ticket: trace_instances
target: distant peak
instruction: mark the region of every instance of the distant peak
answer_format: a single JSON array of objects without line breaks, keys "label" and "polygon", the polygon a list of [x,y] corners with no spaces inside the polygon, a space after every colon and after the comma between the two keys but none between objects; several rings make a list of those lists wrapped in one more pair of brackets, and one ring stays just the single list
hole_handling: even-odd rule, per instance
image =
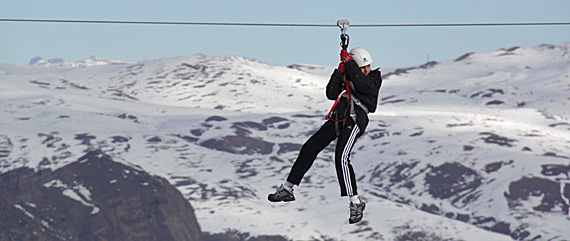
[{"label": "distant peak", "polygon": [[39,56],[32,58],[29,63],[29,65],[38,65],[55,64],[59,64],[64,63],[64,60],[60,58],[57,58],[46,60]]},{"label": "distant peak", "polygon": [[46,60],[41,57],[42,56],[38,56],[33,58],[29,61],[29,65],[41,66],[56,67],[69,67],[92,66],[104,65],[115,64],[129,64],[125,61],[115,60],[107,60],[103,58],[96,56],[92,56],[88,58],[83,60],[73,61],[66,61],[61,58],[55,58]]}]

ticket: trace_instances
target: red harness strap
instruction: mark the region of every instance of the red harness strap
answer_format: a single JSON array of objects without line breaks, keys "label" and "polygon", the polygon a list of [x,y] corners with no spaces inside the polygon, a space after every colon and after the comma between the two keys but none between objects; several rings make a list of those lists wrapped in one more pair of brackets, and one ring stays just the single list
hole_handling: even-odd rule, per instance
[{"label": "red harness strap", "polygon": [[[345,70],[343,77],[344,77],[345,87],[346,90],[341,93],[333,105],[329,112],[325,118],[325,119],[330,120],[334,122],[342,122],[346,120],[350,115],[350,110],[348,113],[346,117],[341,120],[337,120],[332,118],[331,115],[335,108],[345,92],[346,92],[348,96],[347,101],[349,104],[351,101],[350,89],[346,67]],[[349,22],[348,20],[343,20],[345,21],[338,20],[337,24],[341,29],[342,34],[341,35],[341,46],[343,50],[346,50],[349,44],[349,37],[346,33],[346,30],[348,26]],[[350,109],[350,105],[348,105],[349,107]]]}]

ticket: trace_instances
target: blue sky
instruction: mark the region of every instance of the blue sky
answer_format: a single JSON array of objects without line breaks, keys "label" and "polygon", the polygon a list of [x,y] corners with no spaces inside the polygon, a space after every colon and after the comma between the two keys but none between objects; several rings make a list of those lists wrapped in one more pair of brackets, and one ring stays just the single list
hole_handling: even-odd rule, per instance
[{"label": "blue sky", "polygon": [[[534,0],[452,1],[325,1],[321,0],[299,1],[215,1],[166,0],[162,1],[138,0],[100,0],[96,1],[74,0],[1,0],[0,5],[0,18],[150,21],[284,23],[335,24],[338,19],[348,19],[353,24],[457,23],[528,22],[570,22],[570,0],[538,1]],[[67,60],[79,60],[94,56],[110,59],[133,61],[200,54],[215,56],[237,55],[255,59],[276,66],[283,66],[296,63],[334,66],[338,64],[340,29],[333,27],[253,27],[231,26],[162,25],[104,24],[46,23],[0,22],[1,43],[0,48],[0,63],[28,63],[31,58],[39,55],[45,59],[60,58]],[[464,27],[429,27],[347,28],[351,38],[350,47],[364,47],[370,51],[374,59],[373,67],[394,68],[423,64],[428,60],[442,61],[456,58],[467,52],[490,52],[504,47],[521,46],[531,46],[547,43],[552,44],[570,41],[570,25],[556,26]]]}]

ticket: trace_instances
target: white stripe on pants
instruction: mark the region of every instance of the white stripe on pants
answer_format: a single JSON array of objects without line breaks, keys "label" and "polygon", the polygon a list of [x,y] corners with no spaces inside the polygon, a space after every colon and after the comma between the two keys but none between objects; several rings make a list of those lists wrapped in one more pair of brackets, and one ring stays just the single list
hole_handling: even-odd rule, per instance
[{"label": "white stripe on pants", "polygon": [[351,177],[351,174],[349,166],[350,165],[349,160],[350,153],[352,149],[356,139],[360,131],[358,127],[358,125],[354,124],[353,129],[349,137],[345,146],[341,157],[343,178],[345,185],[347,194],[350,196],[354,195],[354,193],[351,179],[355,179],[355,177]]}]

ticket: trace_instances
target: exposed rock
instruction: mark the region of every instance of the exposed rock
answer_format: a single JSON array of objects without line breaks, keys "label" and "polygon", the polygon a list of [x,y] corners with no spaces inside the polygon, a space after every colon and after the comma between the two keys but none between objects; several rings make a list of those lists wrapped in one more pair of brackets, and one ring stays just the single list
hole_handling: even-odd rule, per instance
[{"label": "exposed rock", "polygon": [[501,162],[493,162],[493,163],[486,164],[484,169],[486,173],[489,173],[494,172],[500,169],[501,168],[503,163]]},{"label": "exposed rock", "polygon": [[5,135],[0,135],[0,164],[5,161],[3,159],[7,157],[8,157],[12,150],[13,146],[13,144],[9,137]]},{"label": "exposed rock", "polygon": [[442,199],[451,198],[453,197],[452,204],[462,199],[464,204],[473,201],[470,199],[476,199],[476,196],[467,195],[465,192],[473,192],[482,184],[482,178],[478,173],[473,170],[458,163],[445,163],[437,167],[433,167],[430,173],[426,174],[425,181],[428,187],[428,191],[433,197]]},{"label": "exposed rock", "polygon": [[456,62],[462,61],[462,60],[466,59],[472,55],[476,53],[473,52],[468,52],[470,53],[467,53],[454,60]]},{"label": "exposed rock", "polygon": [[226,233],[215,233],[217,234],[204,233],[204,241],[287,241],[286,237],[281,236],[271,235],[262,235],[255,237],[250,237],[250,233],[241,233],[236,230],[226,230]]},{"label": "exposed rock", "polygon": [[523,202],[531,203],[530,197],[540,198],[540,202],[538,205],[534,204],[532,208],[536,211],[549,212],[557,212],[568,213],[569,205],[563,198],[570,198],[570,185],[565,185],[562,189],[560,184],[554,181],[537,177],[524,177],[519,180],[511,183],[509,186],[509,190],[504,194],[509,202],[509,207],[512,209],[518,209],[523,208]]},{"label": "exposed rock", "polygon": [[433,67],[439,64],[439,63],[435,61],[431,61],[417,67],[401,68],[396,69],[394,72],[390,72],[386,74],[382,75],[382,79],[386,79],[391,76],[394,75],[398,76],[409,73],[408,71],[419,69],[428,69]]},{"label": "exposed rock", "polygon": [[262,120],[262,123],[265,125],[269,125],[280,122],[285,121],[287,121],[287,119],[280,117],[276,117],[275,116]]},{"label": "exposed rock", "polygon": [[503,104],[506,102],[499,100],[492,100],[494,101],[490,101],[485,104],[487,105],[498,105]]},{"label": "exposed rock", "polygon": [[483,132],[479,134],[481,135],[485,135],[488,137],[482,138],[485,141],[483,142],[490,144],[496,144],[500,146],[514,147],[513,146],[513,142],[518,141],[514,139],[510,139],[506,137],[500,136],[496,134],[488,132]]},{"label": "exposed rock", "polygon": [[281,154],[289,152],[298,151],[300,150],[302,146],[301,144],[293,143],[280,143],[279,145],[278,143],[279,149],[277,153],[277,154]]},{"label": "exposed rock", "polygon": [[243,122],[237,122],[233,123],[232,128],[236,128],[239,127],[248,129],[252,129],[260,131],[265,131],[267,130],[266,126],[260,123],[255,122],[251,121],[245,121]]},{"label": "exposed rock", "polygon": [[216,139],[212,139],[204,141],[200,145],[207,148],[236,154],[267,154],[271,153],[273,149],[274,143],[267,142],[262,140],[244,136],[225,136],[220,140]]},{"label": "exposed rock", "polygon": [[219,116],[212,116],[210,117],[205,120],[206,122],[213,121],[219,122],[228,120],[227,118]]},{"label": "exposed rock", "polygon": [[108,156],[99,151],[90,151],[77,161],[54,171],[48,170],[35,171],[29,168],[20,168],[0,175],[0,240],[171,240],[202,240],[201,231],[191,206],[183,197],[178,190],[162,178],[150,175],[143,171],[115,162]]},{"label": "exposed rock", "polygon": [[567,179],[569,179],[570,177],[570,165],[550,164],[544,164],[546,165],[542,165],[542,170],[541,174],[548,176],[557,176],[563,174],[564,174]]}]

